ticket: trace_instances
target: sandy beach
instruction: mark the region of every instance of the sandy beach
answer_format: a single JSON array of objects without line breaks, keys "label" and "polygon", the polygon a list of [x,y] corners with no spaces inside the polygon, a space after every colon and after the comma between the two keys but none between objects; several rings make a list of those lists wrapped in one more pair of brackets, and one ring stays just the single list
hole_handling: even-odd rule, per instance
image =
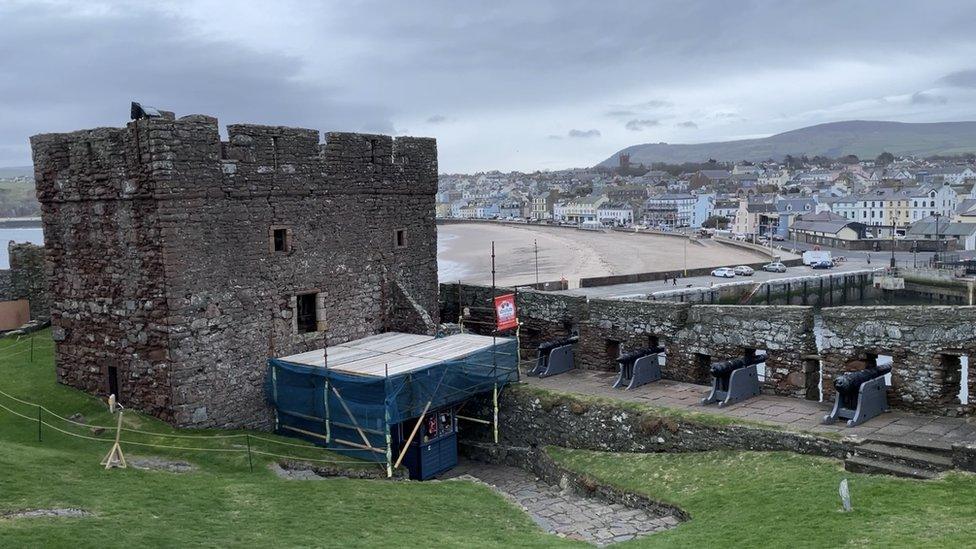
[{"label": "sandy beach", "polygon": [[588,277],[680,269],[685,267],[685,248],[687,248],[687,268],[731,266],[765,260],[765,256],[759,253],[706,240],[686,244],[678,237],[618,232],[595,232],[572,229],[531,225],[521,226],[484,223],[438,225],[438,246],[439,280],[443,282],[459,280],[472,283],[491,283],[491,242],[495,241],[496,263],[496,281],[499,285],[528,284],[536,281],[534,242],[538,244],[538,269],[540,282],[566,278],[572,287],[577,287],[579,278]]}]

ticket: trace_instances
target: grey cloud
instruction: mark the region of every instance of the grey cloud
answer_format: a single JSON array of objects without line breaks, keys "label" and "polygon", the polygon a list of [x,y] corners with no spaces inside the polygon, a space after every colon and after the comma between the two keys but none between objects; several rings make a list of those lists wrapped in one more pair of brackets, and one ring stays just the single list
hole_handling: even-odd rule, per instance
[{"label": "grey cloud", "polygon": [[596,129],[582,130],[576,129],[572,129],[568,132],[568,136],[572,138],[592,138],[601,136],[601,132]]},{"label": "grey cloud", "polygon": [[564,138],[560,135],[551,134],[547,136],[547,139],[554,140],[560,140]]},{"label": "grey cloud", "polygon": [[625,125],[626,129],[633,131],[642,131],[646,129],[652,127],[657,126],[661,123],[657,120],[653,119],[635,119],[628,121]]},{"label": "grey cloud", "polygon": [[951,73],[939,79],[938,83],[956,87],[969,88],[976,88],[976,69],[970,69]]},{"label": "grey cloud", "polygon": [[[530,149],[538,134],[513,125],[508,132],[524,166],[503,165],[514,157],[482,145],[505,134],[502,129],[474,126],[491,115],[516,120],[527,113],[546,117],[547,128],[564,124],[561,111],[587,113],[597,104],[594,120],[574,119],[579,127],[597,126],[604,120],[658,119],[672,132],[672,121],[714,119],[706,113],[733,105],[750,116],[748,131],[758,133],[780,128],[769,110],[789,116],[824,110],[825,102],[849,102],[890,93],[889,89],[863,89],[863,97],[817,97],[789,73],[799,67],[818,78],[830,73],[819,69],[853,57],[889,71],[892,85],[907,86],[918,74],[900,64],[906,56],[933,58],[951,69],[966,69],[976,40],[970,23],[976,19],[976,2],[946,0],[936,9],[913,0],[890,0],[881,11],[877,2],[720,2],[713,0],[663,0],[643,3],[564,0],[469,2],[430,0],[423,2],[275,2],[275,24],[262,19],[254,5],[206,0],[200,9],[197,2],[100,2],[95,9],[84,3],[0,2],[0,51],[7,52],[0,67],[0,165],[28,164],[27,136],[42,131],[57,131],[124,123],[132,98],[182,113],[199,112],[217,115],[223,123],[250,121],[328,129],[390,131],[401,118],[422,121],[438,113],[450,113],[449,129],[477,137],[469,141],[440,139],[444,169],[528,168],[552,155]],[[747,82],[724,98],[721,83],[754,71],[773,76],[777,90],[760,89]],[[964,70],[944,76],[945,86],[976,87],[976,70]],[[899,115],[908,102],[895,101],[868,116]],[[684,91],[704,90],[702,104],[685,105]],[[608,146],[629,145],[617,133],[605,136]],[[722,137],[718,130],[703,125],[702,138]],[[565,154],[559,162],[601,161]]]},{"label": "grey cloud", "polygon": [[690,129],[696,129],[699,127],[698,126],[695,122],[691,121],[686,121],[675,124],[676,127]]},{"label": "grey cloud", "polygon": [[946,97],[921,91],[913,94],[910,98],[910,104],[945,104],[949,101]]},{"label": "grey cloud", "polygon": [[309,127],[321,130],[393,132],[392,110],[384,105],[345,99],[343,88],[300,78],[305,63],[298,57],[253,48],[192,33],[193,24],[185,19],[133,3],[104,17],[85,17],[83,23],[67,9],[38,3],[0,6],[0,20],[18,22],[0,33],[0,51],[23,51],[23,55],[5,56],[0,81],[0,119],[6,120],[0,131],[0,150],[15,149],[0,158],[0,165],[29,162],[28,135],[45,132],[69,131],[96,126],[118,126],[127,122],[130,99],[182,114],[199,113],[215,115],[223,125],[242,122]]},{"label": "grey cloud", "polygon": [[439,115],[434,115],[427,118],[427,123],[434,124],[439,124],[444,123],[450,121],[447,116],[437,114]]},{"label": "grey cloud", "polygon": [[673,103],[663,100],[649,100],[647,101],[624,105],[616,105],[612,106],[612,110],[605,112],[606,116],[611,117],[631,117],[672,107]]}]

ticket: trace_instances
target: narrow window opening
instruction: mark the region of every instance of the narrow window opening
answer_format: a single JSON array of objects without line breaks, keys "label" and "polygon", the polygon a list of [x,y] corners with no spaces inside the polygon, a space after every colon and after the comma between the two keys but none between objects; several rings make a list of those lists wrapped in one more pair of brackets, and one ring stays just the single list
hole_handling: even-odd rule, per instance
[{"label": "narrow window opening", "polygon": [[91,141],[85,141],[85,145],[86,155],[88,161],[92,161],[94,155],[93,151],[93,147]]},{"label": "narrow window opening", "polygon": [[620,348],[621,342],[616,340],[606,339],[605,344],[605,355],[611,363],[615,362],[620,355]]},{"label": "narrow window opening", "polygon": [[288,230],[284,228],[278,228],[272,230],[272,243],[274,252],[289,252],[289,245]]},{"label": "narrow window opening", "polygon": [[297,329],[298,333],[308,333],[317,331],[317,323],[316,294],[310,293],[308,294],[301,294],[296,296],[297,301],[296,305]]},{"label": "narrow window opening", "polygon": [[108,390],[110,395],[115,395],[117,403],[120,400],[118,378],[118,371],[117,367],[113,366],[109,366],[107,369],[108,385]]},{"label": "narrow window opening", "polygon": [[406,229],[396,229],[395,232],[394,239],[395,243],[395,247],[402,248],[406,246]]}]

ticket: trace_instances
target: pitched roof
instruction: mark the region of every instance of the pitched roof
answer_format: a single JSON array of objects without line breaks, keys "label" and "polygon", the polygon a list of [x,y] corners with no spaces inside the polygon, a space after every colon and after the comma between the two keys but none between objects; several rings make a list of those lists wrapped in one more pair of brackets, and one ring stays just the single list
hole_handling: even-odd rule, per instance
[{"label": "pitched roof", "polygon": [[837,234],[844,228],[850,226],[860,233],[863,225],[828,211],[823,212],[810,214],[804,214],[798,217],[791,226],[791,229],[797,230],[830,234]]},{"label": "pitched roof", "polygon": [[907,234],[912,235],[935,235],[935,234],[947,236],[969,236],[976,233],[976,223],[968,222],[949,222],[944,218],[935,218],[932,216],[928,216],[912,224],[907,230]]}]

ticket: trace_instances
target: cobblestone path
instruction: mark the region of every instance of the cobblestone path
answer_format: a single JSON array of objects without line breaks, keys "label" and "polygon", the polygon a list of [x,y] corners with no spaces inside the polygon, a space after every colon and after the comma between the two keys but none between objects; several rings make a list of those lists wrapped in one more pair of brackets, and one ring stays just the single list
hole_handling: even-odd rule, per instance
[{"label": "cobblestone path", "polygon": [[558,487],[548,485],[522,469],[467,461],[463,461],[449,473],[450,478],[471,479],[487,484],[525,510],[542,529],[559,536],[584,541],[601,546],[624,541],[672,528],[680,522],[674,517],[660,517],[654,516],[641,509],[632,509],[619,504],[609,504],[594,498],[588,498],[564,492]]}]

